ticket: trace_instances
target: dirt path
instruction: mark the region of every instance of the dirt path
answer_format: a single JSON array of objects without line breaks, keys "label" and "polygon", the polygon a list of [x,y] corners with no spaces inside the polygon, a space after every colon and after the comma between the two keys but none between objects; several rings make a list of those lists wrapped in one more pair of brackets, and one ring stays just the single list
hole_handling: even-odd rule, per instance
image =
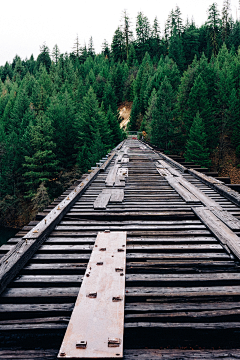
[{"label": "dirt path", "polygon": [[120,127],[124,129],[125,130],[128,123],[130,119],[130,115],[132,106],[132,102],[126,102],[128,101],[124,102],[119,106],[120,115],[123,119],[120,124]]}]

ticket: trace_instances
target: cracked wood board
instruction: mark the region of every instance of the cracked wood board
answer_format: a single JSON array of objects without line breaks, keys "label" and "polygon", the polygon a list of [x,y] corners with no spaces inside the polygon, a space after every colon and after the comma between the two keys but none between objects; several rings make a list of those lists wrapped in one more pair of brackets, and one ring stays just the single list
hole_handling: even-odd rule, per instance
[{"label": "cracked wood board", "polygon": [[204,207],[191,207],[194,212],[199,218],[209,229],[217,238],[222,244],[227,245],[228,248],[235,254],[238,259],[240,259],[240,238],[227,226],[217,217],[214,214],[211,210]]},{"label": "cracked wood board", "polygon": [[171,187],[176,190],[181,197],[187,202],[185,203],[198,203],[200,202],[198,198],[195,196],[189,191],[179,183],[178,178],[177,178],[170,176],[166,176],[166,179]]},{"label": "cracked wood board", "polygon": [[107,206],[109,202],[122,202],[124,198],[124,189],[113,188],[109,188],[107,189],[103,189],[101,193],[99,194],[97,198],[94,202],[94,209],[105,209]]},{"label": "cracked wood board", "polygon": [[223,208],[215,201],[208,196],[206,195],[199,189],[188,181],[182,177],[179,177],[178,180],[184,187],[201,201],[205,206],[218,210],[223,210]]},{"label": "cracked wood board", "polygon": [[116,176],[117,174],[118,169],[120,165],[116,164],[110,169],[110,170],[105,181],[106,186],[109,186],[110,187],[114,185]]},{"label": "cracked wood board", "polygon": [[123,358],[124,309],[125,289],[126,249],[126,232],[106,232],[98,234],[89,262],[70,321],[59,352],[58,357],[67,359],[76,358]]}]

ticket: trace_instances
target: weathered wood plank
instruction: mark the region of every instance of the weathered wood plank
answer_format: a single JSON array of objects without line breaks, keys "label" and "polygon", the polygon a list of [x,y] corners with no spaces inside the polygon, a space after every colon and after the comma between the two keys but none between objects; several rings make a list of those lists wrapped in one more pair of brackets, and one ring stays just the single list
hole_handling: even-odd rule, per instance
[{"label": "weathered wood plank", "polygon": [[171,165],[167,163],[163,160],[158,160],[158,162],[163,168],[167,169],[171,168]]},{"label": "weathered wood plank", "polygon": [[104,209],[106,208],[109,201],[112,195],[110,191],[109,192],[107,191],[102,190],[102,191],[98,196],[96,200],[94,202],[94,209]]},{"label": "weathered wood plank", "polygon": [[194,195],[186,188],[179,183],[178,178],[177,178],[170,176],[166,176],[166,178],[170,186],[177,191],[180,196],[187,202],[185,203],[199,203],[199,199]]},{"label": "weathered wood plank", "polygon": [[235,255],[239,260],[240,258],[240,238],[228,227],[218,218],[217,218],[211,210],[201,207],[198,208],[194,207],[192,208],[195,213],[212,232],[219,240],[222,244],[228,247]]},{"label": "weathered wood plank", "polygon": [[117,174],[118,169],[120,165],[116,164],[110,169],[110,170],[105,181],[106,186],[112,187],[114,185],[116,176]]},{"label": "weathered wood plank", "polygon": [[217,210],[223,210],[221,206],[222,205],[220,205],[208,196],[206,195],[199,189],[188,181],[182,177],[181,177],[177,179],[181,184],[205,205],[210,208],[213,208]]},{"label": "weathered wood plank", "polygon": [[123,339],[124,317],[125,276],[126,260],[126,233],[122,232],[110,233],[99,233],[88,266],[71,318],[58,357],[61,358],[61,353],[65,353],[67,357],[82,358],[119,358],[123,357]]},{"label": "weathered wood plank", "polygon": [[211,210],[214,215],[215,215],[222,221],[232,230],[240,230],[240,220],[233,216],[233,215],[226,211],[215,210]]},{"label": "weathered wood plank", "polygon": [[230,201],[238,206],[240,206],[240,194],[237,192],[231,189],[218,180],[214,178],[212,178],[200,173],[194,169],[190,169],[189,172],[191,174],[213,189],[215,190],[226,198],[230,200]]},{"label": "weathered wood plank", "polygon": [[169,169],[158,168],[158,166],[156,169],[160,175],[160,176],[164,177],[168,176],[169,177],[173,176],[172,175],[169,170]]},{"label": "weathered wood plank", "polygon": [[[209,359],[226,359],[224,360],[240,359],[240,350],[236,349],[220,350],[188,350],[174,349],[170,350],[166,349],[124,349],[124,360],[135,360],[136,358],[140,360],[158,360],[162,359],[167,360],[174,360],[179,359],[183,360],[194,359],[204,360]],[[55,360],[58,352],[56,349],[48,349],[43,351],[42,349],[36,350],[11,350],[0,350],[0,359],[12,359],[41,360]]]},{"label": "weathered wood plank", "polygon": [[115,202],[122,203],[124,199],[124,189],[115,189],[115,187],[112,191],[111,195],[110,202]]}]

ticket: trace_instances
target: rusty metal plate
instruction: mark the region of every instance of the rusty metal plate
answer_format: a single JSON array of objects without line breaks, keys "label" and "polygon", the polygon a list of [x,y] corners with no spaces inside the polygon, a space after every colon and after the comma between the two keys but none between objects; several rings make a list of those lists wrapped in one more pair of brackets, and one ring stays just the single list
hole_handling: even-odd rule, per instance
[{"label": "rusty metal plate", "polygon": [[123,358],[123,352],[124,311],[125,289],[126,255],[126,232],[111,232],[107,230],[98,234],[90,259],[79,293],[63,342],[58,355],[59,359],[98,358]]}]

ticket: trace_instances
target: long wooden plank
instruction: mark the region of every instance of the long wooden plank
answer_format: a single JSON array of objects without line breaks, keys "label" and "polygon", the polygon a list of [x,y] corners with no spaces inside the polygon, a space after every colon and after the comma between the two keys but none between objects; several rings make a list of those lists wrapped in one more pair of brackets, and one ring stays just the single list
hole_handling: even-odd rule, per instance
[{"label": "long wooden plank", "polygon": [[116,176],[117,174],[118,169],[120,165],[116,164],[110,169],[110,170],[105,181],[106,186],[112,187],[114,185]]},{"label": "long wooden plank", "polygon": [[112,194],[111,193],[111,192],[102,191],[98,196],[96,200],[94,202],[94,209],[105,209],[110,199]]},{"label": "long wooden plank", "polygon": [[183,186],[195,196],[205,205],[210,208],[213,208],[217,210],[223,210],[221,206],[215,201],[208,196],[206,195],[199,189],[188,181],[182,177],[179,177],[178,180]]},{"label": "long wooden plank", "polygon": [[166,178],[170,186],[177,191],[182,198],[187,202],[185,203],[199,203],[199,199],[179,183],[178,179],[174,177],[170,176],[166,176]]},{"label": "long wooden plank", "polygon": [[216,217],[212,211],[208,209],[203,207],[199,207],[199,208],[194,207],[192,208],[194,212],[203,222],[209,229],[219,240],[222,244],[227,245],[228,248],[232,250],[232,252],[236,255],[239,260],[240,258],[240,238],[227,226],[217,217]]},{"label": "long wooden plank", "polygon": [[160,175],[164,177],[168,176],[171,177],[172,175],[169,171],[169,169],[162,168],[158,168],[158,166],[156,169]]},{"label": "long wooden plank", "polygon": [[62,358],[64,353],[67,358],[123,358],[123,352],[124,309],[125,283],[126,253],[126,232],[106,232],[98,234],[96,241],[78,297],[59,353],[58,358]]},{"label": "long wooden plank", "polygon": [[183,176],[182,175],[180,172],[175,169],[171,167],[169,168],[168,169],[172,175],[179,177]]},{"label": "long wooden plank", "polygon": [[212,210],[213,214],[215,215],[222,221],[232,230],[240,230],[240,220],[235,217],[231,214],[226,211],[214,210]]},{"label": "long wooden plank", "polygon": [[115,202],[122,203],[124,199],[124,189],[115,189],[115,187],[112,191],[111,198],[110,197],[110,202]]},{"label": "long wooden plank", "polygon": [[170,165],[163,160],[158,160],[158,162],[162,167],[166,169],[171,168],[171,165]]}]

